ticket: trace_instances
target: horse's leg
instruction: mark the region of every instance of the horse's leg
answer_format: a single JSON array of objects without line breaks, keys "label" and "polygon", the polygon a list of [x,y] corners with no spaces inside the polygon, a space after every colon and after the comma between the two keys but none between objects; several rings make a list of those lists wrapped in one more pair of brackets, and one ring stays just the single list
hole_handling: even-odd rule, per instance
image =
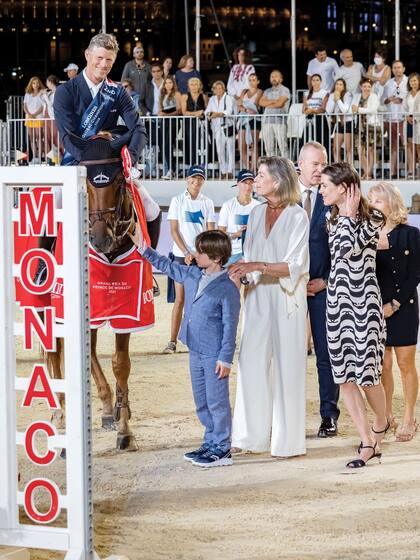
[{"label": "horse's leg", "polygon": [[[63,339],[57,337],[56,344],[56,352],[46,352],[44,354],[48,370],[53,379],[62,379],[63,365],[64,356]],[[52,414],[52,424],[59,430],[65,430],[65,402],[64,393],[59,393],[58,397],[61,408]]]},{"label": "horse's leg", "polygon": [[116,341],[115,352],[112,359],[113,372],[116,379],[116,402],[114,412],[114,417],[118,427],[117,444],[117,448],[121,450],[132,451],[138,450],[138,448],[134,435],[132,434],[128,423],[131,416],[128,394],[128,382],[131,366],[129,354],[129,349],[130,333],[116,333]]},{"label": "horse's leg", "polygon": [[97,329],[91,329],[91,363],[92,375],[95,381],[97,387],[98,395],[102,403],[102,426],[104,429],[111,430],[115,429],[113,413],[113,397],[111,389],[106,379],[98,359],[96,351],[97,345]]}]

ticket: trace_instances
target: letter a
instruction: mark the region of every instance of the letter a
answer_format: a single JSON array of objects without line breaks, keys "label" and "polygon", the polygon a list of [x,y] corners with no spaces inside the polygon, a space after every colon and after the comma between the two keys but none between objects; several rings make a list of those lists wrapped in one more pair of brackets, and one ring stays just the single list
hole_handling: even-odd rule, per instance
[{"label": "letter a", "polygon": [[[56,395],[52,390],[50,384],[50,378],[47,370],[45,364],[35,364],[32,371],[28,387],[25,393],[21,406],[31,408],[33,399],[45,399],[48,403],[50,409],[61,409],[60,405]],[[39,380],[43,388],[39,390],[36,387]]]}]

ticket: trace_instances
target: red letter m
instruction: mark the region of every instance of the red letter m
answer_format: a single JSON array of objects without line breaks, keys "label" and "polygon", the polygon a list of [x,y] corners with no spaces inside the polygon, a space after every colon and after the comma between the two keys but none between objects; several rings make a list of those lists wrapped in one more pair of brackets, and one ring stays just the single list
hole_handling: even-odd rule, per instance
[{"label": "red letter m", "polygon": [[37,202],[33,192],[19,192],[19,236],[26,236],[31,235],[38,236],[44,235],[49,236],[57,236],[57,225],[54,218],[54,196],[53,192],[44,192],[39,193],[41,194]]}]

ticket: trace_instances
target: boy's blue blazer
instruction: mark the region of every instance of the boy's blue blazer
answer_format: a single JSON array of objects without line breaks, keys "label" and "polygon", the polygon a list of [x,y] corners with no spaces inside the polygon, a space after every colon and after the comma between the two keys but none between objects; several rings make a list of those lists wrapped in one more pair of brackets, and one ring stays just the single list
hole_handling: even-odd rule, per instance
[{"label": "boy's blue blazer", "polygon": [[175,281],[184,285],[185,294],[184,315],[179,338],[191,350],[207,356],[215,356],[218,361],[232,363],[236,342],[236,334],[240,309],[240,295],[239,290],[227,274],[222,274],[207,285],[196,299],[196,295],[200,279],[203,273],[201,269],[195,266],[188,266],[174,262],[149,247],[144,251],[143,256],[157,269],[170,277]]}]

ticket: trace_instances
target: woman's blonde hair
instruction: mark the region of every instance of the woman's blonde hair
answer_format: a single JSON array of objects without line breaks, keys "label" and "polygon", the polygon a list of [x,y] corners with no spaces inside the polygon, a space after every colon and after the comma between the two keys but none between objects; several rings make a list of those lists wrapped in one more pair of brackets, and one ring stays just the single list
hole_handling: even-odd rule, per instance
[{"label": "woman's blonde hair", "polygon": [[199,93],[203,93],[203,86],[202,82],[199,78],[195,77],[193,77],[188,80],[188,90],[190,89],[190,85],[193,83],[197,82],[199,84],[200,88],[200,89]]},{"label": "woman's blonde hair", "polygon": [[380,182],[369,189],[369,195],[374,192],[384,196],[389,206],[390,210],[389,220],[396,224],[406,224],[408,220],[408,212],[400,191],[400,190],[391,183],[387,182]]},{"label": "woman's blonde hair", "polygon": [[219,80],[216,80],[212,85],[212,91],[214,94],[214,91],[217,85],[221,85],[223,88],[224,93],[226,91],[226,87],[223,81]]},{"label": "woman's blonde hair", "polygon": [[280,205],[285,206],[299,203],[301,199],[301,194],[299,186],[297,173],[293,164],[288,158],[276,156],[272,156],[268,157],[263,157],[259,159],[258,166],[265,165],[267,168],[269,174],[277,185],[275,191],[275,195]]},{"label": "woman's blonde hair", "polygon": [[36,76],[32,76],[34,77],[31,77],[25,89],[25,93],[33,93],[33,85],[32,87],[33,81],[38,81],[40,85],[39,89],[40,91],[46,88],[46,87],[42,82],[40,78]]}]

